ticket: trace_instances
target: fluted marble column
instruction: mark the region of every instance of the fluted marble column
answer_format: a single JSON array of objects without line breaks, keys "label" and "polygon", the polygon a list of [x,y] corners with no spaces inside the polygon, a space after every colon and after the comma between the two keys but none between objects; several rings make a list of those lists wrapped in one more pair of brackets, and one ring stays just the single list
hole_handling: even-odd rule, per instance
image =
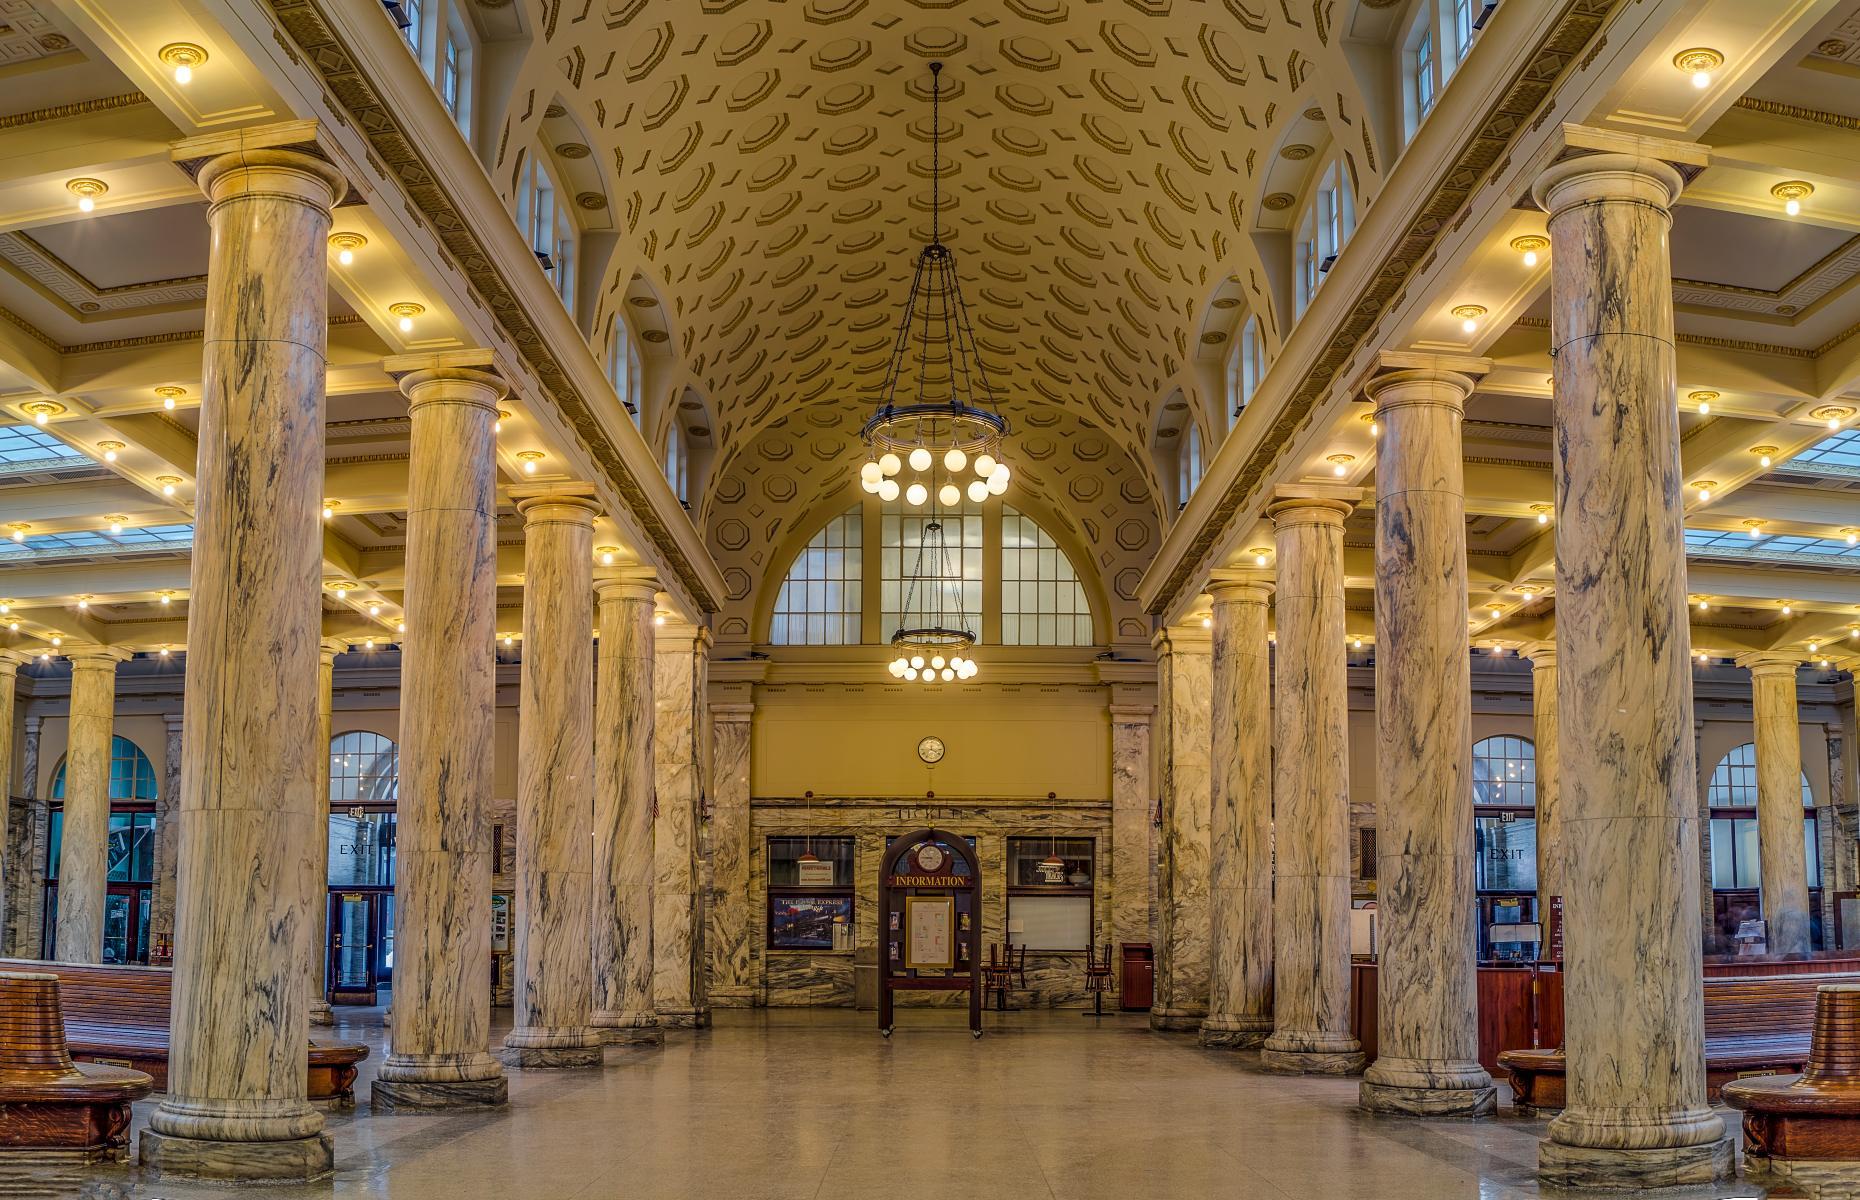
[{"label": "fluted marble column", "polygon": [[104,910],[107,887],[110,798],[109,794],[117,664],[128,656],[125,652],[101,646],[69,649],[66,655],[72,667],[65,776],[64,816],[60,848],[54,958],[73,963],[102,963]]},{"label": "fluted marble column", "polygon": [[176,878],[176,850],[178,842],[178,817],[181,786],[184,718],[182,713],[163,714],[165,730],[164,747],[164,772],[155,810],[153,885],[151,889],[149,944],[152,965],[172,965]]},{"label": "fluted marble column", "polygon": [[1465,511],[1460,429],[1464,403],[1486,362],[1445,357],[1423,368],[1406,355],[1366,387],[1381,429],[1377,452],[1375,631],[1376,635],[1378,966],[1378,1056],[1365,1073],[1359,1100],[1370,1111],[1423,1116],[1483,1116],[1495,1111],[1496,1091],[1478,1059],[1469,657],[1465,616],[1467,585]]},{"label": "fluted marble column", "polygon": [[321,602],[321,498],[330,210],[347,188],[335,167],[310,154],[266,143],[304,133],[295,126],[208,135],[175,148],[177,160],[213,154],[198,171],[211,227],[187,638],[188,650],[168,1093],[151,1114],[139,1147],[144,1174],[278,1182],[320,1179],[332,1171],[333,1149],[320,1113],[306,1102],[307,1003],[301,966],[313,940],[311,842],[326,835],[309,820],[315,776],[316,660]]},{"label": "fluted marble column", "polygon": [[1111,936],[1119,967],[1113,982],[1121,990],[1121,958],[1123,944],[1151,942],[1152,877],[1156,861],[1152,839],[1150,749],[1155,711],[1153,705],[1121,699],[1116,688],[1109,709],[1112,736],[1111,813]]},{"label": "fluted marble column", "polygon": [[600,629],[597,670],[593,863],[593,1024],[609,1043],[652,1044],[664,1041],[653,1005],[652,917],[655,864],[653,852],[654,614],[657,581],[642,568],[605,568],[597,588]]},{"label": "fluted marble column", "polygon": [[1757,822],[1762,913],[1765,921],[1769,954],[1806,955],[1812,951],[1810,901],[1806,869],[1806,851],[1797,684],[1798,660],[1792,657],[1760,654],[1741,656],[1736,662],[1750,671],[1752,684],[1757,786]]},{"label": "fluted marble column", "polygon": [[375,1110],[428,1110],[504,1104],[508,1086],[501,1065],[490,1055],[490,994],[491,802],[496,678],[495,424],[504,386],[482,350],[393,358],[383,362],[409,400],[411,431],[399,791],[397,806],[396,957],[388,1053],[370,1090]]},{"label": "fluted marble column", "polygon": [[517,506],[525,521],[525,577],[518,765],[515,1026],[505,1039],[503,1059],[512,1066],[557,1068],[598,1067],[602,1062],[602,1033],[592,1026],[592,885],[595,788],[593,734],[593,522],[600,505],[585,494],[562,490],[526,496]]},{"label": "fluted marble column", "polygon": [[713,747],[712,755],[711,884],[706,931],[710,976],[710,1001],[714,1007],[749,1007],[757,1001],[756,948],[762,925],[755,918],[750,891],[750,790],[752,702],[711,704]]},{"label": "fluted marble column", "polygon": [[348,649],[346,643],[335,639],[324,639],[319,646],[318,679],[318,722],[314,763],[316,780],[311,799],[312,826],[323,831],[324,836],[313,838],[311,847],[313,879],[311,902],[313,936],[311,950],[305,961],[306,983],[309,999],[309,1022],[313,1025],[334,1025],[334,1015],[327,998],[326,975],[328,940],[328,830],[330,778],[330,748],[333,706],[333,671],[335,658]]},{"label": "fluted marble column", "polygon": [[1705,156],[1700,148],[1642,138],[1640,154],[1596,153],[1559,162],[1538,179],[1533,194],[1550,215],[1555,461],[1560,731],[1571,761],[1582,766],[1559,781],[1564,824],[1567,1104],[1540,1147],[1539,1177],[1554,1186],[1634,1189],[1708,1182],[1730,1176],[1734,1157],[1722,1120],[1705,1104],[1695,756],[1683,533],[1684,524],[1668,235],[1681,175],[1656,155]]},{"label": "fluted marble column", "polygon": [[1207,588],[1213,599],[1211,734],[1212,749],[1210,847],[1210,999],[1199,1037],[1204,1046],[1257,1047],[1272,1030],[1272,902],[1271,662],[1266,611],[1273,589],[1266,572],[1217,572]]},{"label": "fluted marble column", "polygon": [[1290,1073],[1350,1074],[1362,1069],[1364,1056],[1350,1028],[1350,895],[1347,694],[1342,547],[1342,523],[1362,497],[1362,489],[1319,485],[1281,486],[1266,511],[1275,524],[1277,578],[1273,780],[1275,802],[1274,1029],[1262,1046],[1261,1062],[1269,1070]]},{"label": "fluted marble column", "polygon": [[1156,633],[1158,716],[1162,821],[1158,881],[1157,947],[1151,1027],[1158,1030],[1197,1031],[1209,1010],[1209,907],[1211,635],[1196,622],[1193,626],[1172,626]]},{"label": "fluted marble column", "polygon": [[705,627],[669,621],[655,628],[655,724],[653,736],[657,809],[654,827],[655,881],[653,899],[654,1004],[661,1025],[699,1028],[709,1023],[700,893],[699,826],[703,790],[703,747],[707,739],[702,719],[707,713],[705,694],[710,634]]},{"label": "fluted marble column", "polygon": [[1536,829],[1538,917],[1547,943],[1551,930],[1551,898],[1564,895],[1562,835],[1558,785],[1559,771],[1556,648],[1553,642],[1534,642],[1523,647],[1520,654],[1531,662],[1534,758],[1535,766],[1535,825]]}]

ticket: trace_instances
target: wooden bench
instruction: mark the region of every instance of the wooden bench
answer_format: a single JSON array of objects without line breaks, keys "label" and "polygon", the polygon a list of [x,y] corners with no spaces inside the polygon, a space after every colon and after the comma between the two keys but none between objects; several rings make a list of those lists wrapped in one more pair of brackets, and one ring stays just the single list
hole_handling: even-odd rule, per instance
[{"label": "wooden bench", "polygon": [[[151,1076],[157,1091],[167,1090],[172,972],[167,968],[47,963],[0,959],[0,969],[39,971],[59,976],[67,1046],[73,1060],[128,1068]],[[313,1101],[328,1101],[336,1108],[353,1108],[358,1065],[370,1052],[363,1043],[313,1040],[307,1046],[307,1097]]]},{"label": "wooden bench", "polygon": [[[1860,973],[1831,974],[1784,974],[1742,978],[1708,978],[1703,981],[1705,1050],[1708,1098],[1716,1100],[1724,1083],[1757,1076],[1799,1073],[1809,1057],[1817,991],[1821,984],[1860,984]],[[1563,1049],[1508,1049],[1498,1056],[1499,1066],[1509,1074],[1516,1106],[1524,1115],[1541,1115],[1564,1107],[1566,1064]]]},{"label": "wooden bench", "polygon": [[73,1062],[64,1042],[56,976],[49,973],[0,971],[0,1154],[10,1166],[75,1158],[83,1162],[126,1161],[133,1102],[148,1095],[153,1085],[149,1075],[117,1067]]}]

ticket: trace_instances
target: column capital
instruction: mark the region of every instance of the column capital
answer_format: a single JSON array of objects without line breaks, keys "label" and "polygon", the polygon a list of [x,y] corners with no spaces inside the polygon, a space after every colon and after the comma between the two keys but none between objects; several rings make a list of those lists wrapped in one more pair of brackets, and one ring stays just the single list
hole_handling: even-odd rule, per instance
[{"label": "column capital", "polygon": [[75,669],[82,666],[88,669],[113,669],[118,664],[132,657],[132,652],[122,647],[95,645],[80,645],[63,647],[62,655]]},{"label": "column capital", "polygon": [[171,159],[193,177],[213,204],[261,189],[272,196],[285,195],[328,212],[348,194],[349,186],[343,171],[328,160],[317,145],[319,123],[314,119],[300,119],[235,130],[203,134],[171,144]]},{"label": "column capital", "polygon": [[752,702],[732,701],[733,702],[712,703],[708,707],[714,722],[721,723],[750,723],[756,706]]},{"label": "column capital", "polygon": [[1736,656],[1733,661],[1736,666],[1749,670],[1753,678],[1784,676],[1794,678],[1804,661],[1799,656],[1770,652],[1752,652]]},{"label": "column capital", "polygon": [[0,673],[8,673],[16,671],[18,667],[25,666],[33,660],[34,656],[24,651],[10,649],[0,650]]},{"label": "column capital", "polygon": [[565,482],[559,484],[512,488],[508,493],[516,503],[517,512],[524,517],[526,530],[542,524],[563,523],[591,527],[594,519],[604,510],[591,484]]},{"label": "column capital", "polygon": [[182,730],[184,722],[184,714],[179,712],[172,712],[162,714],[166,731],[170,734],[176,734]]},{"label": "column capital", "polygon": [[1557,643],[1545,640],[1526,642],[1518,648],[1518,656],[1531,662],[1534,671],[1553,668],[1556,664]]},{"label": "column capital", "polygon": [[1154,719],[1155,709],[1153,705],[1112,703],[1106,707],[1113,725],[1137,725],[1148,726]]},{"label": "column capital", "polygon": [[1351,486],[1318,484],[1287,484],[1276,487],[1264,513],[1278,526],[1302,524],[1341,525],[1367,494],[1365,489]]},{"label": "column capital", "polygon": [[1532,187],[1533,200],[1551,216],[1576,205],[1600,201],[1638,201],[1669,209],[1684,186],[1683,167],[1695,173],[1710,163],[1710,149],[1702,144],[1648,137],[1565,122],[1558,129],[1546,151],[1550,159]]},{"label": "column capital", "polygon": [[348,640],[330,637],[326,637],[319,642],[319,653],[323,661],[333,663],[334,658],[349,651],[351,644]]},{"label": "column capital", "polygon": [[655,641],[665,643],[689,643],[694,650],[701,649],[707,650],[712,641],[711,630],[706,626],[669,619],[655,626]]},{"label": "column capital", "polygon": [[487,349],[470,348],[436,353],[395,355],[382,358],[382,370],[395,380],[412,408],[431,403],[471,404],[496,413],[496,406],[508,393],[509,387],[496,366],[494,353]]},{"label": "column capital", "polygon": [[1209,581],[1204,590],[1218,603],[1225,601],[1233,602],[1267,604],[1275,589],[1274,574],[1269,571],[1250,569],[1218,569],[1211,572]]},{"label": "column capital", "polygon": [[1378,416],[1391,409],[1409,405],[1439,405],[1462,413],[1465,400],[1493,365],[1491,359],[1461,355],[1431,354],[1383,350],[1353,388],[1371,401]]},{"label": "column capital", "polygon": [[597,568],[594,573],[595,589],[598,600],[603,603],[628,600],[655,603],[660,584],[653,570],[644,564],[633,563],[622,565]]},{"label": "column capital", "polygon": [[1180,654],[1210,654],[1212,650],[1212,636],[1210,631],[1198,622],[1189,625],[1179,625],[1165,626],[1152,636],[1152,645],[1159,655]]}]

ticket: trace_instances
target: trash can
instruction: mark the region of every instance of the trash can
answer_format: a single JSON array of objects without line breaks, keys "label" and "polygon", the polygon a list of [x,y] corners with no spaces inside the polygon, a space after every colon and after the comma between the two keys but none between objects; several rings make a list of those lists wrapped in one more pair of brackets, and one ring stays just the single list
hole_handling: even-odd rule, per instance
[{"label": "trash can", "polygon": [[878,949],[875,945],[855,948],[853,964],[854,1006],[857,1011],[875,1011],[878,1006],[878,970],[877,957]]},{"label": "trash can", "polygon": [[1121,943],[1122,965],[1119,1008],[1124,1011],[1148,1011],[1153,1004],[1154,970],[1153,949],[1151,943]]}]

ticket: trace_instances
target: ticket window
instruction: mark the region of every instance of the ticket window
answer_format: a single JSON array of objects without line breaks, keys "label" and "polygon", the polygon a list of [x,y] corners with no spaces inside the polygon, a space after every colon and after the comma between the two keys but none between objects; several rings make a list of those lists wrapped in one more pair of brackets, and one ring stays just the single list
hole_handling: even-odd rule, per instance
[{"label": "ticket window", "polygon": [[1033,951],[1084,951],[1092,944],[1095,877],[1095,839],[1088,837],[1008,838],[1007,939],[1010,946],[1024,946]]}]

